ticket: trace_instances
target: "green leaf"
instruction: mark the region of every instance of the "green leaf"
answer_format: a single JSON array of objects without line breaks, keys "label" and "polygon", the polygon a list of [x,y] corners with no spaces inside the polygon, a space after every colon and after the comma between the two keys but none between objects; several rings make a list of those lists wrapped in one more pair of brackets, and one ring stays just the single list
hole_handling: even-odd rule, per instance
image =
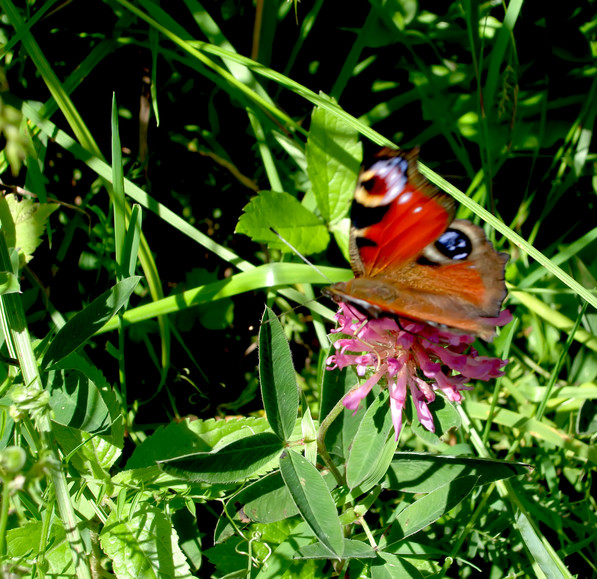
[{"label": "green leaf", "polygon": [[[375,558],[377,555],[370,545],[362,541],[346,539],[344,539],[344,545],[343,554],[340,558],[344,560],[354,558]],[[311,559],[328,559],[336,556],[321,543],[314,543],[301,548],[297,552],[294,558]]]},{"label": "green leaf", "polygon": [[428,405],[429,409],[433,415],[435,427],[435,432],[431,432],[424,427],[419,421],[417,415],[414,402],[411,397],[410,405],[413,418],[411,426],[412,432],[427,444],[435,446],[444,444],[441,438],[445,434],[452,428],[458,428],[461,423],[460,417],[454,405],[443,397],[438,395],[433,402]]},{"label": "green leaf", "polygon": [[272,228],[301,254],[306,255],[320,252],[326,249],[329,243],[329,234],[325,225],[317,216],[307,209],[293,196],[284,192],[261,191],[243,209],[244,213],[240,218],[235,231],[249,236],[254,241],[267,244],[269,247],[287,252],[293,251],[270,229]]},{"label": "green leaf", "polygon": [[262,396],[267,419],[274,433],[278,435],[282,440],[288,440],[293,431],[298,413],[299,394],[289,345],[280,322],[270,308],[266,307],[262,319],[259,335],[259,371]]},{"label": "green leaf", "polygon": [[318,470],[300,454],[287,450],[280,459],[280,470],[285,483],[301,515],[321,542],[330,549],[335,557],[341,557],[343,550],[343,537],[342,530],[335,505],[327,486]]},{"label": "green leaf", "polygon": [[[247,518],[254,522],[267,524],[283,520],[298,514],[298,510],[287,488],[279,471],[266,476],[250,484],[234,497],[234,504],[238,509],[235,519]],[[221,542],[227,535],[225,528],[231,527],[228,521],[223,517],[218,521],[218,527],[215,534],[216,542]]]},{"label": "green leaf", "polygon": [[34,251],[41,243],[41,237],[44,233],[47,221],[51,213],[57,209],[60,205],[53,203],[39,203],[25,197],[19,201],[14,195],[10,194],[5,196],[14,221],[16,232],[16,238],[15,247],[19,249],[22,262],[27,263],[33,258]]},{"label": "green leaf", "polygon": [[371,579],[398,579],[411,578],[418,579],[424,576],[414,565],[395,555],[390,553],[378,552],[378,558],[371,566]]},{"label": "green leaf", "polygon": [[572,579],[574,577],[566,567],[561,559],[534,522],[523,509],[516,513],[516,526],[519,531],[528,551],[544,573],[546,577],[563,578],[568,578]]},{"label": "green leaf", "polygon": [[43,535],[44,539],[42,543],[42,533],[46,532],[44,524],[40,522],[29,522],[18,528],[7,530],[6,536],[7,555],[14,560],[31,557],[32,552],[39,559],[40,546],[42,546],[46,563],[45,574],[61,577],[74,577],[74,569],[72,559],[72,553],[62,524],[55,522],[51,526],[47,535]]},{"label": "green leaf", "polygon": [[[383,452],[393,428],[389,403],[389,390],[384,390],[368,408],[356,434],[353,442],[346,469],[346,476],[348,487],[352,489],[360,485],[372,477],[375,483],[383,477],[391,460],[391,456],[397,445],[396,441],[391,441],[389,455],[387,451]],[[385,464],[380,464],[381,458],[385,458]]]},{"label": "green leaf", "polygon": [[109,290],[97,298],[88,306],[68,321],[59,331],[52,341],[43,359],[42,366],[47,369],[55,364],[80,347],[112,317],[116,314],[127,301],[141,278],[137,276],[121,280]]},{"label": "green leaf", "polygon": [[385,543],[384,549],[415,533],[434,522],[461,502],[473,489],[477,483],[477,476],[465,476],[454,480],[417,500],[398,514]]},{"label": "green leaf", "polygon": [[122,454],[122,448],[111,441],[109,437],[92,435],[81,430],[55,423],[52,428],[52,432],[65,455],[69,456],[69,461],[81,474],[85,473],[97,479],[103,479],[108,478],[108,471]]},{"label": "green leaf", "polygon": [[[100,407],[105,406],[109,413],[110,427],[110,431],[101,435],[105,440],[119,449],[122,449],[124,442],[124,426],[121,411],[121,407],[112,388],[101,371],[86,358],[78,353],[73,353],[60,361],[56,366],[57,369],[80,372],[95,386],[102,399]],[[39,349],[43,352],[43,347]]]},{"label": "green leaf", "polygon": [[[351,446],[361,421],[366,411],[366,406],[361,404],[355,415],[347,409],[343,410],[339,417],[332,422],[326,434],[325,445],[329,452],[338,456],[344,462],[349,455]],[[358,377],[353,367],[349,366],[341,370],[331,371],[325,371],[323,378],[322,396],[321,403],[320,420],[324,419],[343,395],[358,383]],[[331,336],[332,340],[338,339]]]},{"label": "green leaf", "polygon": [[116,509],[110,513],[100,535],[101,546],[112,562],[115,575],[119,577],[137,577],[146,579],[168,577],[177,578],[192,577],[189,566],[178,544],[178,537],[169,520],[160,509],[143,503],[133,514],[129,504],[125,506],[119,519]]},{"label": "green leaf", "polygon": [[527,474],[531,468],[528,464],[500,460],[469,457],[438,455],[411,452],[395,453],[387,478],[388,488],[404,492],[419,493],[428,493],[439,488],[449,482],[468,475],[476,477],[478,486],[499,480],[521,475]]},{"label": "green leaf", "polygon": [[0,295],[12,293],[16,293],[20,292],[20,284],[17,276],[11,272],[2,271],[4,272],[0,272]]},{"label": "green leaf", "polygon": [[65,370],[49,371],[47,384],[50,392],[50,405],[54,413],[53,420],[57,423],[84,431],[89,433],[104,432],[108,430],[112,422],[109,411],[96,385],[85,376],[82,372]]},{"label": "green leaf", "polygon": [[164,460],[200,452],[210,452],[217,446],[224,446],[235,440],[246,436],[247,432],[258,433],[268,430],[269,426],[264,418],[248,417],[228,420],[195,420],[187,419],[158,427],[151,436],[147,437],[140,446],[136,447],[126,464],[126,469],[137,469],[155,465],[158,460]]},{"label": "green leaf", "polygon": [[576,429],[577,433],[583,436],[591,436],[597,432],[597,402],[594,400],[585,400],[582,404],[579,410],[576,423]]},{"label": "green leaf", "polygon": [[216,451],[209,453],[198,453],[159,462],[160,468],[173,475],[192,482],[206,482],[223,484],[238,481],[251,477],[276,460],[282,449],[282,444],[276,435],[267,432],[249,436],[233,442]]},{"label": "green leaf", "polygon": [[124,242],[123,254],[121,268],[124,276],[129,277],[134,275],[136,268],[142,228],[142,209],[140,205],[134,204],[132,208],[131,215],[128,225]]},{"label": "green leaf", "polygon": [[195,572],[200,568],[202,559],[202,538],[203,534],[199,530],[196,517],[190,513],[188,509],[184,508],[172,513],[172,519],[173,525],[179,537],[179,544],[187,559]]},{"label": "green leaf", "polygon": [[291,532],[287,539],[278,546],[267,560],[267,564],[262,567],[254,579],[280,579],[278,578],[290,579],[294,577],[313,577],[322,576],[315,573],[308,574],[309,568],[306,566],[304,561],[297,561],[293,557],[297,550],[313,541],[314,537],[306,522],[302,521],[293,527]]},{"label": "green leaf", "polygon": [[306,151],[308,173],[319,210],[326,223],[336,223],[346,216],[351,204],[362,158],[362,146],[358,139],[358,132],[346,122],[321,107],[316,107],[312,115]]}]

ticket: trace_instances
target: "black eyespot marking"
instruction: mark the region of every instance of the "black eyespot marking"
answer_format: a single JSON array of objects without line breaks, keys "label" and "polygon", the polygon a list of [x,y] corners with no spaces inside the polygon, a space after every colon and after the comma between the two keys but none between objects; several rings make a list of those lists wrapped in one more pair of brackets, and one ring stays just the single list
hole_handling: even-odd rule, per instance
[{"label": "black eyespot marking", "polygon": [[468,258],[472,251],[472,244],[470,240],[462,231],[454,229],[447,229],[434,244],[438,251],[448,258],[455,260],[463,260]]},{"label": "black eyespot marking", "polygon": [[360,184],[366,191],[371,192],[374,188],[376,184],[376,176],[372,176],[372,177],[368,179],[361,182]]},{"label": "black eyespot marking", "polygon": [[357,202],[353,202],[351,213],[351,219],[353,227],[357,229],[365,228],[380,222],[390,207],[389,205],[374,207],[367,207]]}]

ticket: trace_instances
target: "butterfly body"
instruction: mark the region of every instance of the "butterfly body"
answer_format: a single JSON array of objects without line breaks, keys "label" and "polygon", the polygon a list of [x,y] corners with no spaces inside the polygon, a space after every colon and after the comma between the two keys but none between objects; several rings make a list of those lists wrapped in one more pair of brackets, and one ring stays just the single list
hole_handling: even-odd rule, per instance
[{"label": "butterfly body", "polygon": [[404,153],[384,148],[375,163],[360,175],[351,212],[350,256],[355,278],[351,281],[335,284],[323,291],[335,300],[353,303],[372,316],[391,315],[443,325],[490,340],[495,332],[496,321],[506,294],[504,271],[507,255],[496,252],[481,228],[465,220],[454,220],[455,208],[453,199],[433,186],[419,174],[416,165],[418,150]]}]

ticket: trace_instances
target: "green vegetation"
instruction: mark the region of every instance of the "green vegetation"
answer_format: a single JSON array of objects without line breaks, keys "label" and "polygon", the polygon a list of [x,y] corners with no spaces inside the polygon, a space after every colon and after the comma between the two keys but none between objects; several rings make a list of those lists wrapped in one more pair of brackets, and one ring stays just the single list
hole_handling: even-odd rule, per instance
[{"label": "green vegetation", "polygon": [[[0,0],[0,315],[3,343],[0,352],[0,575],[30,577],[507,577],[586,577],[597,575],[595,482],[597,417],[597,170],[592,138],[597,109],[595,0],[578,3],[375,0],[368,2],[205,2]],[[492,343],[474,343],[481,355],[510,359],[503,376],[492,382],[474,381],[460,406],[440,397],[431,405],[438,432],[427,432],[409,407],[399,442],[394,441],[386,390],[375,389],[355,415],[336,403],[358,380],[353,371],[326,371],[335,304],[320,296],[320,288],[348,278],[348,211],[361,161],[381,146],[421,147],[421,173],[460,202],[458,216],[483,224],[496,248],[509,254],[506,305],[515,316]]]}]

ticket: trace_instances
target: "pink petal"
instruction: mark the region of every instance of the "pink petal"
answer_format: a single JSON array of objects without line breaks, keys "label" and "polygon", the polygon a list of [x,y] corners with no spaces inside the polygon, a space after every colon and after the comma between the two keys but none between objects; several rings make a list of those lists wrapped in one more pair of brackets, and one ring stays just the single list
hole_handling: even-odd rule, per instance
[{"label": "pink petal", "polygon": [[346,395],[343,400],[343,405],[347,408],[355,411],[353,414],[357,411],[360,403],[369,393],[371,389],[379,380],[383,375],[387,369],[384,363],[379,370],[368,379],[365,383]]},{"label": "pink petal", "polygon": [[424,395],[416,387],[411,384],[410,390],[417,413],[418,418],[420,422],[425,428],[431,432],[435,432],[435,428],[433,418],[427,405],[427,401]]}]

